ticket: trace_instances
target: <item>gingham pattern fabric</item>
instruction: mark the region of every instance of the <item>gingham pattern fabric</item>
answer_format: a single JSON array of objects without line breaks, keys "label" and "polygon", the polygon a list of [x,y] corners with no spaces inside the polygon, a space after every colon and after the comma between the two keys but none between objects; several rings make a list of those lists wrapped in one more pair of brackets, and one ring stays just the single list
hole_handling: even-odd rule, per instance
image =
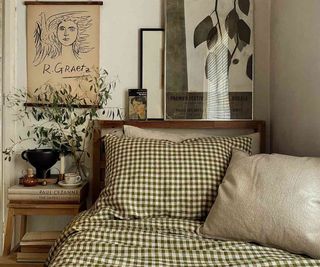
[{"label": "gingham pattern fabric", "polygon": [[100,204],[112,208],[115,216],[122,219],[167,216],[174,218],[205,219],[212,205],[232,155],[232,148],[236,148],[250,153],[251,143],[251,137],[211,137],[191,139],[176,143],[172,141],[137,138],[121,138],[107,134],[105,138],[106,162],[106,187],[100,196]]},{"label": "gingham pattern fabric", "polygon": [[178,267],[218,267],[222,266],[245,267],[267,267],[284,266],[289,267],[320,266],[320,261],[296,255],[280,250],[242,242],[218,241],[203,238],[197,235],[197,230],[202,222],[181,219],[165,218],[158,218],[131,220],[117,220],[106,207],[105,209],[93,209],[81,214],[64,232],[50,251],[47,263],[50,267],[94,267],[98,266],[111,267],[161,267],[165,266]]}]

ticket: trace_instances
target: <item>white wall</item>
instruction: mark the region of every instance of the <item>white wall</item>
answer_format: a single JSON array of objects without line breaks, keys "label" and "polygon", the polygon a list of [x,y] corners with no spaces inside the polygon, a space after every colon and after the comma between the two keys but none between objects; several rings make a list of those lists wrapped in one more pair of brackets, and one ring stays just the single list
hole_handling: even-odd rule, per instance
[{"label": "white wall", "polygon": [[113,106],[125,107],[126,95],[127,89],[132,88],[138,88],[139,82],[138,78],[139,62],[139,51],[138,40],[140,28],[157,28],[164,27],[163,5],[162,0],[105,0],[101,14],[102,18],[101,23],[101,65],[106,67],[113,74],[119,75],[120,83],[116,93],[113,98],[110,104]]},{"label": "white wall", "polygon": [[[3,50],[2,52],[3,28],[3,0],[0,0],[0,42],[1,40],[0,49],[1,47],[0,56],[0,65],[1,63],[0,70],[1,70],[0,77],[0,98],[1,96],[0,102],[2,102],[2,92],[3,88],[2,83],[3,82],[2,77],[2,70],[3,62],[2,58]],[[0,205],[0,233],[3,233],[3,223],[1,223],[3,221],[4,215],[3,210],[1,210],[1,206]],[[4,187],[1,178],[0,181],[0,203],[4,202],[3,201],[3,191]],[[0,153],[0,178],[2,175],[2,162],[3,156],[2,158],[2,153]],[[3,111],[2,113],[3,108],[1,103],[0,110],[0,125],[2,126],[2,117]],[[0,129],[0,148],[2,151],[2,128],[1,126]],[[0,239],[0,249],[1,247],[1,237]]]},{"label": "white wall", "polygon": [[272,0],[271,27],[271,109],[272,133],[272,151],[275,152],[297,155],[320,156],[320,124],[319,120],[320,108],[320,55],[319,51],[320,43],[319,32],[320,18],[319,14],[320,6],[320,0],[314,0],[302,1],[300,0]]},{"label": "white wall", "polygon": [[[139,33],[139,28],[156,27],[164,27],[164,0],[104,0],[104,4],[101,8],[101,48],[100,65],[108,69],[111,74],[119,76],[120,82],[114,94],[109,106],[118,107],[125,107],[127,88],[138,88],[139,45],[138,41]],[[254,119],[259,119],[266,120],[269,126],[269,56],[270,46],[269,41],[270,21],[269,17],[270,7],[269,1],[263,0],[255,0],[255,55],[256,59],[255,66]],[[5,84],[6,92],[14,90],[16,88],[22,88],[26,87],[26,27],[25,7],[22,0],[7,0],[6,3],[12,10],[9,18],[7,18],[9,22],[6,43],[11,37],[12,41],[6,44],[8,65],[6,65],[7,81]],[[4,182],[6,188],[15,183],[21,171],[26,165],[22,160],[18,159],[14,164],[5,163],[4,168]],[[45,230],[48,226],[52,229],[59,229],[66,223],[66,219],[62,220],[58,218],[53,221],[44,217],[39,219],[32,218],[28,223],[33,227],[29,229]],[[14,123],[7,109],[4,124],[5,128],[4,145],[8,145],[9,137],[17,138],[18,134],[25,129]],[[14,11],[15,4],[17,8],[15,15]]]},{"label": "white wall", "polygon": [[[5,66],[3,69],[3,94],[6,94],[9,90],[10,87],[14,87],[15,83],[15,68],[16,62],[15,58],[16,50],[16,38],[16,26],[15,5],[9,5],[6,0],[4,8],[6,14],[3,25],[4,29],[3,37],[6,41],[3,45],[3,66]],[[6,217],[6,190],[11,183],[12,178],[14,170],[14,165],[7,162],[3,162],[2,171],[0,179],[2,188],[0,199],[5,201],[0,201],[0,207],[1,211],[4,216],[2,216],[1,224],[3,225]],[[8,140],[9,136],[15,136],[15,122],[13,124],[10,116],[5,107],[3,107],[2,122],[3,146],[4,148],[9,144]],[[2,233],[0,237],[0,248],[2,245],[3,237],[4,233]]]}]

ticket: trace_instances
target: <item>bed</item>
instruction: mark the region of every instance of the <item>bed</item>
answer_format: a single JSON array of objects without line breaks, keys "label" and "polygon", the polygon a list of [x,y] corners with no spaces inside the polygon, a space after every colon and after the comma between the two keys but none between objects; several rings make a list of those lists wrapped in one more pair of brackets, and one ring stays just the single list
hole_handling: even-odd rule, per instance
[{"label": "bed", "polygon": [[[104,153],[102,136],[106,133],[115,132],[124,125],[129,125],[141,128],[156,129],[199,129],[199,131],[208,131],[215,130],[218,135],[231,131],[232,135],[245,134],[252,132],[260,133],[260,150],[264,152],[265,136],[265,126],[263,121],[220,121],[216,122],[210,121],[146,121],[142,122],[106,121],[96,121],[93,142],[93,179],[91,183],[93,204],[92,208],[78,215],[66,228],[51,250],[46,264],[51,267],[64,266],[175,266],[320,266],[320,261],[308,257],[290,253],[280,249],[261,246],[256,244],[236,241],[223,241],[205,238],[199,235],[198,230],[203,223],[203,217],[194,217],[186,213],[182,216],[166,216],[165,212],[158,216],[137,216],[141,210],[120,214],[106,204],[100,206],[104,193],[99,194],[105,185],[106,163],[106,156],[109,152]],[[193,194],[192,199],[196,202]],[[112,142],[114,137],[110,137]],[[207,143],[203,143],[206,148]]]}]

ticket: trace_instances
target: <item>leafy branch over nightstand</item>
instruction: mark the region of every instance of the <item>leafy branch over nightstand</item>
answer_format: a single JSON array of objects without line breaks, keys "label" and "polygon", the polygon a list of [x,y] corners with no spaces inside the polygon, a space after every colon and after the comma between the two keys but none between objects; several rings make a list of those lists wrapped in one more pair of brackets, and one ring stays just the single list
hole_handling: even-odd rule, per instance
[{"label": "leafy branch over nightstand", "polygon": [[28,140],[33,140],[38,147],[49,147],[64,154],[71,154],[78,171],[81,173],[81,166],[86,156],[90,157],[87,147],[88,140],[92,138],[93,132],[93,125],[92,121],[100,116],[113,117],[115,116],[122,117],[120,109],[116,108],[111,110],[105,109],[113,91],[117,83],[117,79],[110,79],[108,72],[105,70],[97,70],[95,73],[77,78],[80,86],[84,85],[92,92],[96,94],[95,100],[88,105],[86,98],[77,94],[72,93],[72,89],[70,85],[66,84],[53,85],[48,82],[35,90],[40,92],[37,96],[37,101],[45,104],[37,104],[29,106],[25,100],[30,97],[27,92],[18,88],[16,92],[7,96],[8,107],[14,109],[16,119],[24,124],[24,120],[27,118],[34,121],[24,137],[19,136],[19,141],[12,140],[12,145],[6,148],[3,152],[5,155],[5,159],[10,161],[17,145]]}]

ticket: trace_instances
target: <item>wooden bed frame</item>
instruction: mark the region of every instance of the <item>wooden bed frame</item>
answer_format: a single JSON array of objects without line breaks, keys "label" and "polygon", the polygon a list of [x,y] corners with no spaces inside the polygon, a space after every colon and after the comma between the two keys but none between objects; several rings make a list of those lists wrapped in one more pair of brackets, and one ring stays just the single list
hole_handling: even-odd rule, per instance
[{"label": "wooden bed frame", "polygon": [[93,148],[92,155],[92,161],[93,175],[91,183],[92,195],[92,204],[97,199],[104,185],[105,173],[105,156],[103,143],[103,139],[101,135],[103,129],[122,128],[124,124],[143,128],[157,128],[196,129],[247,129],[260,133],[260,138],[261,152],[265,152],[265,121],[259,121],[250,120],[242,121],[181,121],[183,120],[175,121],[152,120],[150,121],[108,121],[96,120],[94,123]]}]

